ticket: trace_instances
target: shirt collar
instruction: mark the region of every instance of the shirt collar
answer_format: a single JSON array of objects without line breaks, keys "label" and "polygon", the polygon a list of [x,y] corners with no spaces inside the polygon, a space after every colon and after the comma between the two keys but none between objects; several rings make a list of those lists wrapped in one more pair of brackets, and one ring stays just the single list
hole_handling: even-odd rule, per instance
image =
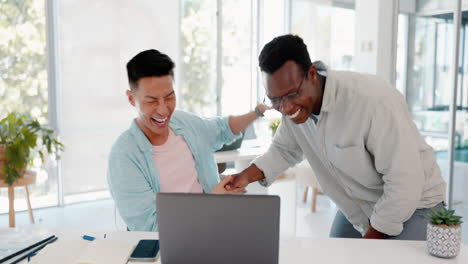
[{"label": "shirt collar", "polygon": [[134,136],[136,143],[140,150],[144,152],[148,151],[152,151],[152,145],[151,143],[143,132],[139,127],[137,124],[136,119],[134,119],[131,125],[130,130],[131,134]]},{"label": "shirt collar", "polygon": [[[140,149],[140,150],[145,151],[153,151],[153,147],[151,143],[144,133],[140,128],[136,122],[136,119],[134,119],[130,127],[131,134],[135,137],[136,143]],[[183,135],[184,130],[181,123],[178,119],[177,116],[177,111],[174,111],[169,124],[169,127],[173,130],[174,134],[179,135]]]},{"label": "shirt collar", "polygon": [[335,78],[334,79],[335,73],[336,72],[329,70],[327,72],[326,82],[323,96],[321,109],[320,113],[325,112],[332,112],[335,106],[336,96],[336,91]]}]

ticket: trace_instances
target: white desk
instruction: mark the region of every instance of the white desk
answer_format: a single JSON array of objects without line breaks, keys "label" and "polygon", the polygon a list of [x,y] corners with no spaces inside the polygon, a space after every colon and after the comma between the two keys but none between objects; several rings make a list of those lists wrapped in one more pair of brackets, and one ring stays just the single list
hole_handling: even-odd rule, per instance
[{"label": "white desk", "polygon": [[[392,264],[399,263],[420,264],[455,263],[464,264],[468,263],[468,244],[464,244],[460,253],[456,258],[450,259],[443,259],[431,256],[426,250],[426,243],[422,241],[369,240],[359,239],[339,239],[325,238],[321,239],[298,238],[280,240],[279,264],[341,263],[372,264]],[[107,239],[130,242],[136,245],[137,241],[141,239],[157,239],[159,234],[148,232],[130,232],[118,231],[120,232],[107,233]],[[84,232],[68,231],[63,230],[53,232],[60,238],[54,243],[59,243],[68,239],[80,239]],[[103,237],[103,232],[90,232],[86,234],[101,238]]]},{"label": "white desk", "polygon": [[318,239],[296,238],[289,240],[282,240],[280,244],[280,264],[292,263],[296,264],[315,263],[319,263],[323,264],[328,263],[385,264],[407,263],[412,264],[463,263],[468,263],[468,244],[462,245],[461,253],[455,259],[443,259],[432,256],[427,253],[425,241],[407,241],[385,240],[345,239],[334,239],[330,238]]},{"label": "white desk", "polygon": [[227,151],[215,152],[215,157],[216,163],[234,162],[236,170],[240,171],[244,169],[249,165],[252,160],[266,152],[269,146],[257,146],[250,144],[251,145],[246,144],[246,146],[242,146],[241,148],[234,150]]}]

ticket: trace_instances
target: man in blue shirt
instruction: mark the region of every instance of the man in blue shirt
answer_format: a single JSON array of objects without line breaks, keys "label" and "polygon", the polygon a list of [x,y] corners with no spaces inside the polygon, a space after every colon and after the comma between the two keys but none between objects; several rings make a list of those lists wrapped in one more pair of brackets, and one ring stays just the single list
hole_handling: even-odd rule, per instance
[{"label": "man in blue shirt", "polygon": [[173,70],[175,65],[168,56],[156,50],[147,50],[138,54],[127,63],[127,70],[130,88],[127,92],[128,100],[137,110],[138,116],[132,123],[130,128],[121,135],[114,144],[110,154],[107,180],[117,207],[130,231],[157,231],[155,193],[160,192],[237,193],[242,192],[243,187],[227,191],[224,186],[231,180],[229,176],[219,183],[218,172],[213,153],[224,144],[229,143],[238,138],[243,130],[266,111],[268,107],[259,104],[253,112],[238,116],[209,118],[202,118],[190,113],[175,110],[176,98],[173,86],[174,76]]}]

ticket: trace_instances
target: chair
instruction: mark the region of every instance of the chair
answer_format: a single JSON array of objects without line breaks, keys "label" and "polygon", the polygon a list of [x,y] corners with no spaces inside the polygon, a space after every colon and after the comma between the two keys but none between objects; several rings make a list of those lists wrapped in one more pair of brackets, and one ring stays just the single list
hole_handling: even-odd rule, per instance
[{"label": "chair", "polygon": [[303,160],[302,162],[298,164],[294,168],[289,169],[289,173],[296,178],[297,183],[304,186],[305,190],[303,196],[303,201],[307,203],[308,191],[310,187],[312,190],[312,197],[311,210],[314,214],[316,211],[317,195],[322,194],[321,188],[317,180],[314,172],[307,160]]},{"label": "chair", "polygon": [[[216,152],[226,151],[235,150],[240,148],[244,139],[249,140],[256,139],[255,128],[254,130],[253,124],[251,124],[242,132],[242,136],[229,144],[225,144],[218,150]],[[227,166],[226,162],[222,162],[224,163],[217,163],[218,171],[219,175],[226,171]]]},{"label": "chair", "polygon": [[36,183],[36,172],[28,170],[26,170],[24,177],[18,179],[10,186],[3,181],[0,181],[0,188],[8,188],[9,210],[9,227],[15,227],[15,219],[14,198],[15,200],[14,193],[14,188],[24,186],[26,194],[26,198],[29,215],[31,223],[35,223],[31,205],[30,200],[28,185]]}]

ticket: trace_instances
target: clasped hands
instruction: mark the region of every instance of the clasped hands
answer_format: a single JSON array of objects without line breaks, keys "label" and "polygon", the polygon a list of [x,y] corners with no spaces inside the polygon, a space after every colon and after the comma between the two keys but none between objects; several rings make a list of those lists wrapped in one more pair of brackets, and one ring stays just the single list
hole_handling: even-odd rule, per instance
[{"label": "clasped hands", "polygon": [[235,194],[244,193],[246,187],[249,183],[249,182],[246,175],[238,174],[234,174],[232,175],[228,175],[223,178],[221,175],[221,179],[220,183],[211,190],[211,193],[220,194]]}]

